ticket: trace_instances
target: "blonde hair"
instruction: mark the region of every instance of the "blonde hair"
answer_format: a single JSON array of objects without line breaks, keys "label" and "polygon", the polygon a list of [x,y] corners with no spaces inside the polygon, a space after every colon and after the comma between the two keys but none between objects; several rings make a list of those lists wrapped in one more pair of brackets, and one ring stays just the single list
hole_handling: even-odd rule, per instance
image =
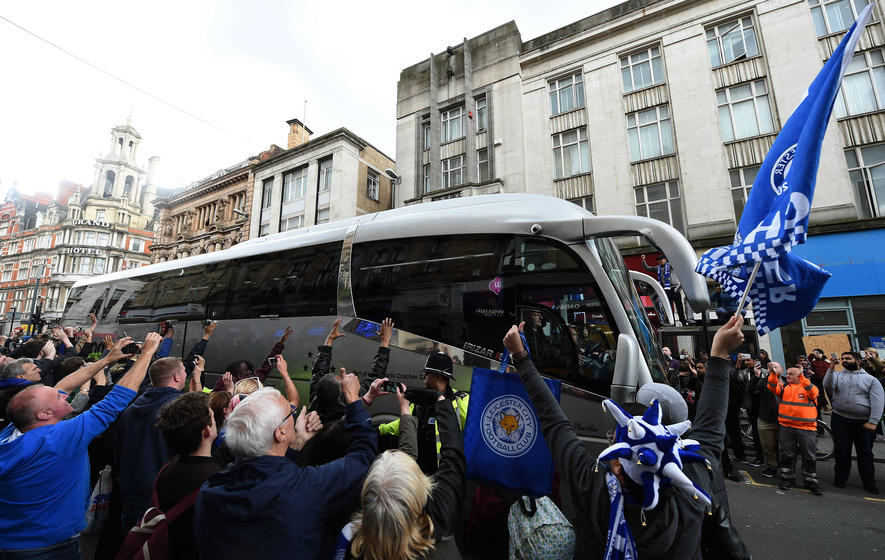
[{"label": "blonde hair", "polygon": [[879,353],[877,349],[870,347],[866,349],[866,351],[868,355],[872,353],[874,358],[879,358]]},{"label": "blonde hair", "polygon": [[247,378],[236,383],[233,393],[234,395],[243,394],[251,394],[263,388],[263,385],[256,379]]},{"label": "blonde hair", "polygon": [[413,458],[399,450],[388,450],[378,457],[371,467],[364,483],[361,497],[362,509],[354,518],[354,537],[351,551],[357,557],[362,556],[367,560],[413,560],[427,555],[434,547],[434,529],[432,521],[425,509],[434,485],[430,478],[423,474]]}]

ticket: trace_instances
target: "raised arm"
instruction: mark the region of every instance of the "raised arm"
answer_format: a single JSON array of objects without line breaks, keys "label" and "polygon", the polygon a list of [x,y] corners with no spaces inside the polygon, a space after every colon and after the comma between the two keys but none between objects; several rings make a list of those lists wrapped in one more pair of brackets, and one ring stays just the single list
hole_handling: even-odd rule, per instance
[{"label": "raised arm", "polygon": [[70,393],[75,390],[97,374],[107,366],[119,360],[130,357],[132,354],[123,354],[122,349],[131,342],[131,338],[121,338],[112,348],[111,351],[96,362],[88,363],[83,367],[62,379],[59,383],[55,385],[55,389]]},{"label": "raised arm", "polygon": [[285,348],[285,343],[287,339],[294,331],[289,324],[289,326],[287,326],[279,340],[275,342],[270,351],[257,369],[254,371],[254,375],[259,378],[262,382],[266,379],[268,375],[274,368],[270,363],[271,358],[279,356]]},{"label": "raised arm", "polygon": [[286,397],[290,404],[291,405],[296,407],[300,406],[300,396],[292,380],[289,375],[287,363],[281,354],[277,356],[276,368],[280,373],[286,388]]},{"label": "raised arm", "polygon": [[392,335],[394,324],[391,318],[385,318],[382,322],[379,332],[381,339],[381,344],[374,358],[372,368],[366,377],[361,383],[361,393],[367,393],[374,381],[386,377],[390,354],[389,345]]},{"label": "raised arm", "polygon": [[217,321],[213,321],[204,327],[204,333],[200,340],[198,340],[183,361],[186,371],[189,374],[193,372],[194,362],[197,356],[203,356],[209,341],[217,326]]},{"label": "raised arm", "polygon": [[134,364],[119,381],[117,385],[137,391],[143,381],[146,374],[152,358],[159,345],[162,338],[159,333],[151,332],[146,335],[141,351]]},{"label": "raised arm", "polygon": [[334,340],[346,335],[340,332],[341,319],[337,318],[333,324],[332,328],[328,335],[323,346],[319,347],[317,357],[314,363],[309,388],[309,399],[312,403],[314,396],[317,383],[327,374],[331,372],[331,365],[332,345]]}]

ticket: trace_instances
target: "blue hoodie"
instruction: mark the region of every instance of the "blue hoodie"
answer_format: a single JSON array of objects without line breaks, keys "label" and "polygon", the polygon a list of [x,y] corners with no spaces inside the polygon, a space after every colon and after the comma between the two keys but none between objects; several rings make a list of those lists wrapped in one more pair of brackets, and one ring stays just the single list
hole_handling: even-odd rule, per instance
[{"label": "blue hoodie", "polygon": [[216,560],[258,558],[329,558],[340,526],[329,526],[329,521],[359,498],[363,479],[377,453],[377,431],[371,426],[369,414],[358,400],[346,407],[345,428],[350,434],[347,456],[321,466],[301,468],[285,457],[264,456],[248,461],[237,461],[223,472],[212,475],[202,489],[196,502],[194,529],[201,557]]},{"label": "blue hoodie", "polygon": [[151,387],[135,400],[132,404],[121,416],[116,429],[115,460],[114,471],[119,483],[119,489],[124,506],[137,507],[145,511],[149,508],[149,502],[154,481],[161,468],[174,454],[165,441],[160,430],[156,428],[157,414],[162,406],[181,395],[181,391],[173,387]]},{"label": "blue hoodie", "polygon": [[39,427],[19,435],[12,425],[0,432],[0,549],[23,549],[50,546],[72,537],[86,527],[85,516],[90,494],[87,446],[97,435],[102,433],[135,396],[135,391],[116,385],[105,398],[83,414],[50,426]]}]

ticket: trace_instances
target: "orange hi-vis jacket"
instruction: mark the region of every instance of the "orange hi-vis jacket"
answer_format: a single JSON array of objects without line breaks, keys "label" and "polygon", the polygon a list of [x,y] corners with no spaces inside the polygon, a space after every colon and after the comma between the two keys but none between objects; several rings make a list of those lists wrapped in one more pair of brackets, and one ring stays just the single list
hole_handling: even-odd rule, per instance
[{"label": "orange hi-vis jacket", "polygon": [[[799,383],[791,384],[780,383],[776,373],[771,372],[768,378],[768,388],[780,400],[778,408],[778,418],[779,424],[806,430],[817,430],[817,410],[815,402],[818,396],[818,389],[806,377],[801,377]],[[803,387],[802,383],[808,384]]]}]

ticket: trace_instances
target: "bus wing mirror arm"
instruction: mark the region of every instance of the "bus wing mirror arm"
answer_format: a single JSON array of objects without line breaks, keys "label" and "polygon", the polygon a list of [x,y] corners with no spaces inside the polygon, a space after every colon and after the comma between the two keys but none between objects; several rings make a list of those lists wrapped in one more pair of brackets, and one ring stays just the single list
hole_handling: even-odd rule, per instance
[{"label": "bus wing mirror arm", "polygon": [[674,269],[692,309],[705,310],[710,306],[709,295],[705,279],[694,271],[697,261],[696,252],[684,236],[671,226],[658,220],[637,216],[595,216],[583,219],[584,233],[585,237],[613,237],[639,235],[644,237],[654,246],[660,249],[666,256]]},{"label": "bus wing mirror arm", "polygon": [[650,286],[655,292],[661,303],[660,310],[665,315],[659,318],[664,325],[671,326],[675,326],[675,319],[673,315],[672,308],[664,290],[660,283],[648,275],[637,271],[629,270],[631,278],[634,282],[641,282]]},{"label": "bus wing mirror arm", "polygon": [[638,343],[634,338],[621,332],[618,338],[617,353],[611,390],[611,398],[620,403],[635,401],[635,394],[640,386],[653,381]]}]

